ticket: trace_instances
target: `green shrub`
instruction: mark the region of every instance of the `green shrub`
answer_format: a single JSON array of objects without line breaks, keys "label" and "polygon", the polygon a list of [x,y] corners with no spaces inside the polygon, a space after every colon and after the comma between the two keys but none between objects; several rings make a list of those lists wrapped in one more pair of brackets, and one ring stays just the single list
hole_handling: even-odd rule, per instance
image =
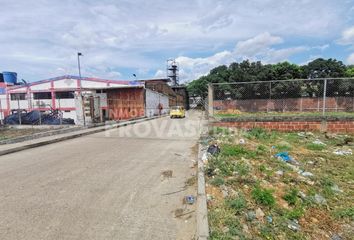
[{"label": "green shrub", "polygon": [[213,179],[210,181],[210,183],[211,185],[218,186],[224,185],[225,183],[224,179],[221,177],[217,177]]},{"label": "green shrub", "polygon": [[258,186],[254,188],[251,193],[253,199],[259,204],[260,204],[271,207],[275,205],[275,199],[273,195],[272,196],[272,191],[268,189],[263,189]]},{"label": "green shrub", "polygon": [[352,220],[353,222],[354,220],[354,207],[349,207],[351,208],[340,209],[342,210],[337,210],[334,215],[338,218],[348,218]]},{"label": "green shrub", "polygon": [[283,197],[284,200],[288,202],[289,205],[295,205],[298,199],[298,190],[294,188],[293,188],[289,190],[288,190],[286,194]]},{"label": "green shrub", "polygon": [[226,205],[230,208],[236,211],[237,214],[241,212],[241,211],[247,207],[247,203],[244,197],[242,196],[240,196],[240,197],[232,199],[228,199],[226,202]]}]

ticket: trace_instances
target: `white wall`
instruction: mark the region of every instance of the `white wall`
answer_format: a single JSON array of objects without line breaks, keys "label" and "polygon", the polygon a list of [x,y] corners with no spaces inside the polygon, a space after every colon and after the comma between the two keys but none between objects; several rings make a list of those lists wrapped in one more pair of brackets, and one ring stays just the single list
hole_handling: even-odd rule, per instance
[{"label": "white wall", "polygon": [[55,100],[56,106],[56,108],[74,108],[75,106],[75,98],[71,98],[73,99],[57,99]]},{"label": "white wall", "polygon": [[7,103],[6,94],[0,94],[0,120],[3,120],[4,118],[4,113],[5,115],[4,111],[7,110]]},{"label": "white wall", "polygon": [[64,80],[60,80],[54,81],[54,88],[66,89],[66,88],[70,89],[77,88],[77,81],[79,80],[73,79],[62,79]]},{"label": "white wall", "polygon": [[169,100],[168,96],[165,95],[151,90],[150,89],[146,89],[146,100],[145,115],[148,117],[154,116],[159,114],[159,109],[158,107],[160,102],[162,104],[163,108],[161,112],[161,114],[167,114],[169,110]]},{"label": "white wall", "polygon": [[51,83],[49,82],[45,82],[47,83],[42,83],[34,85],[33,85],[29,88],[33,91],[44,90],[48,90],[48,92],[51,87]]}]

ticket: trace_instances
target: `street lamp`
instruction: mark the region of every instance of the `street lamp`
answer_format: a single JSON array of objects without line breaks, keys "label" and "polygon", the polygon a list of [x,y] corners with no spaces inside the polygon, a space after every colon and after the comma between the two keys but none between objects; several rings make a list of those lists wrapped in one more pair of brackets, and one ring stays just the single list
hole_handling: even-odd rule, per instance
[{"label": "street lamp", "polygon": [[80,60],[80,56],[82,56],[84,55],[80,52],[77,53],[78,59],[78,63],[79,77],[81,80],[81,71]]}]

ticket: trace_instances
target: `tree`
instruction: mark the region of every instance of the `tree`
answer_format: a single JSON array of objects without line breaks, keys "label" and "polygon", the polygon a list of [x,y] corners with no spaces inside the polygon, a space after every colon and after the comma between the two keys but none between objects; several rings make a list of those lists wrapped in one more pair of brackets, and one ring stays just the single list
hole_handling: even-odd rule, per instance
[{"label": "tree", "polygon": [[[199,96],[203,98],[207,97],[208,83],[240,83],[238,84],[224,84],[215,86],[215,90],[214,94],[216,99],[256,99],[275,98],[307,96],[312,97],[318,97],[323,95],[324,81],[320,80],[316,80],[316,78],[327,78],[354,77],[354,66],[345,66],[342,61],[338,61],[334,59],[326,59],[319,58],[303,66],[299,66],[288,62],[283,62],[275,64],[263,64],[259,61],[255,62],[245,61],[232,63],[228,66],[222,65],[211,70],[209,74],[191,82],[188,85],[188,89],[191,95]],[[327,80],[327,96],[346,96],[353,93],[354,86],[354,81],[348,80]],[[312,79],[307,81],[283,81],[281,80],[299,79],[299,78]],[[279,80],[279,82],[269,84],[269,80]],[[247,82],[254,82],[248,85]],[[246,82],[244,85],[240,82]]]}]

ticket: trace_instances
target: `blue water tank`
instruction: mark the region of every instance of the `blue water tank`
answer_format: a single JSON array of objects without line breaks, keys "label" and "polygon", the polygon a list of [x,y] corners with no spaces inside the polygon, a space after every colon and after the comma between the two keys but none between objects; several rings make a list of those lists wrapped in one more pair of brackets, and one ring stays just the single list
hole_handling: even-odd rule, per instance
[{"label": "blue water tank", "polygon": [[2,72],[3,76],[4,82],[8,84],[13,84],[14,86],[17,82],[17,73],[15,72]]}]

